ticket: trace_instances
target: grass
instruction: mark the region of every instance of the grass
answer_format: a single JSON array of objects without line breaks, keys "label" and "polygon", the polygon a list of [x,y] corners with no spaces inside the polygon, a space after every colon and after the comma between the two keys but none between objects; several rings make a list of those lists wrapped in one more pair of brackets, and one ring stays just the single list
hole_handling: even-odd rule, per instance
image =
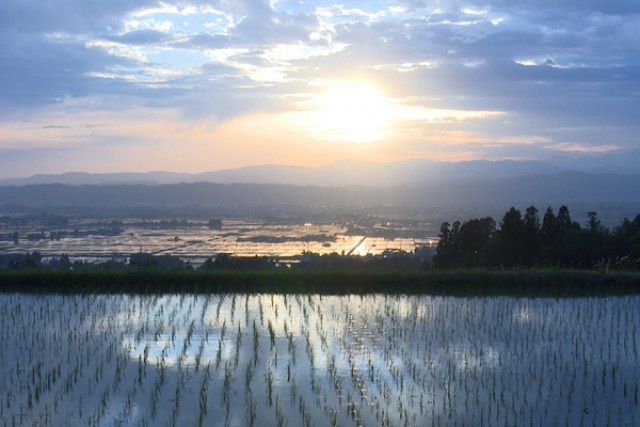
[{"label": "grass", "polygon": [[420,294],[473,296],[496,295],[523,296],[576,296],[640,294],[640,272],[624,271],[548,270],[513,270],[501,271],[479,270],[445,270],[395,271],[375,272],[343,270],[326,270],[306,271],[281,269],[264,271],[214,271],[150,270],[106,270],[56,271],[42,270],[22,271],[0,270],[0,292],[75,294],[162,294],[254,293],[321,294],[331,295],[384,293],[395,294]]}]

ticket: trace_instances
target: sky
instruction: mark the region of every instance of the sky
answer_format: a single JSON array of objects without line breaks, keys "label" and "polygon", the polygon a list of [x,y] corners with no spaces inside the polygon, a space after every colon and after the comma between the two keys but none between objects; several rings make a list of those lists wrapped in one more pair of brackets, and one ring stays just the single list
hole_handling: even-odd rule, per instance
[{"label": "sky", "polygon": [[397,0],[385,1],[192,0],[188,1],[123,0],[2,0],[0,7],[0,177],[23,177],[39,173],[153,171],[201,172],[261,164],[321,165],[342,159],[385,162],[416,158],[450,161],[481,159],[543,159],[561,156],[591,156],[626,152],[640,147],[640,4],[637,0],[523,1],[492,0],[481,2]]}]

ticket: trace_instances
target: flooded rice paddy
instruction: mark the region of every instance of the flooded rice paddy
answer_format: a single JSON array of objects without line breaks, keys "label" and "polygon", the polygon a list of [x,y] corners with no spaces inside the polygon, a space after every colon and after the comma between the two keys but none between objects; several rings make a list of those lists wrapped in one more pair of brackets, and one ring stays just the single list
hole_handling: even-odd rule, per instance
[{"label": "flooded rice paddy", "polygon": [[[425,236],[424,229],[404,231],[410,236],[401,238],[368,236],[356,233],[349,233],[345,226],[336,224],[292,224],[280,225],[258,220],[225,220],[222,229],[210,229],[204,224],[200,226],[179,227],[174,229],[154,229],[150,220],[145,227],[125,221],[120,232],[112,234],[90,222],[78,221],[69,225],[63,238],[51,237],[60,231],[43,230],[33,226],[20,228],[12,227],[0,227],[0,234],[6,237],[0,240],[0,254],[10,255],[38,251],[46,258],[68,254],[73,260],[80,259],[90,262],[99,262],[120,255],[142,252],[158,255],[174,255],[198,265],[208,257],[223,253],[239,256],[263,256],[288,258],[298,256],[304,251],[320,254],[337,253],[363,256],[380,254],[386,251],[413,251],[418,247],[435,245],[438,238]],[[17,230],[20,237],[17,242],[7,237]]]},{"label": "flooded rice paddy", "polygon": [[2,294],[0,298],[0,421],[1,425],[176,426],[285,426],[339,426],[546,425],[639,425],[639,398],[640,296],[572,299],[491,297],[473,298],[418,296],[218,295],[127,296],[123,295],[49,296]]}]

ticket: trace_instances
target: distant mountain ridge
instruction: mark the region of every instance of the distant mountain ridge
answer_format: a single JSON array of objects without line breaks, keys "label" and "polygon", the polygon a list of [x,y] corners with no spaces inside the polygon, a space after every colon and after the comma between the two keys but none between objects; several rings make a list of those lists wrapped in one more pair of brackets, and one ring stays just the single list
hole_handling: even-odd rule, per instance
[{"label": "distant mountain ridge", "polygon": [[483,160],[454,163],[415,159],[389,163],[377,163],[345,160],[332,163],[316,168],[286,165],[262,165],[199,173],[181,173],[160,171],[140,173],[95,173],[73,172],[58,174],[39,174],[27,178],[1,179],[0,185],[26,185],[49,184],[84,185],[142,184],[153,185],[203,182],[225,184],[278,184],[309,185],[328,187],[359,185],[368,185],[386,187],[455,179],[498,179],[538,173],[556,173],[561,170],[553,165],[536,161],[500,161],[494,162]]},{"label": "distant mountain ridge", "polygon": [[351,206],[362,205],[409,206],[489,204],[544,205],[548,204],[595,203],[640,203],[640,175],[591,174],[576,172],[562,172],[553,174],[539,174],[497,179],[470,179],[444,180],[427,183],[388,187],[364,186],[345,186],[331,187],[275,184],[238,184],[192,183],[148,185],[142,184],[118,185],[83,185],[43,184],[19,186],[0,186],[0,199],[3,203],[32,206],[193,206],[271,206],[276,205],[321,206]]},{"label": "distant mountain ridge", "polygon": [[431,182],[462,180],[504,179],[530,175],[544,175],[568,172],[630,174],[640,174],[640,149],[625,153],[575,159],[559,157],[541,161],[535,160],[527,161],[505,160],[498,161],[478,160],[458,162],[440,162],[423,159],[414,159],[385,163],[380,163],[351,160],[341,160],[315,168],[290,165],[269,164],[198,173],[184,173],[160,171],[137,173],[96,173],[74,172],[59,174],[40,174],[25,178],[0,179],[0,185],[25,185],[48,184],[87,185],[143,184],[155,185],[202,182],[224,184],[273,184],[333,187],[360,185],[383,187],[424,184]]}]

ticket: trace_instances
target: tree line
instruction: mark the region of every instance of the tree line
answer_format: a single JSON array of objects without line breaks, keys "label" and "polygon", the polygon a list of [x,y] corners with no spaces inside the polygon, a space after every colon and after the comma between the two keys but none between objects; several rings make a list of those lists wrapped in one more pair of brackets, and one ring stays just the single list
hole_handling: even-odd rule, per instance
[{"label": "tree line", "polygon": [[442,223],[440,230],[440,236],[433,262],[437,268],[521,268],[548,267],[590,269],[628,268],[637,269],[640,265],[640,214],[632,220],[626,218],[617,226],[612,229],[603,226],[596,211],[589,212],[587,224],[582,225],[571,219],[569,210],[564,204],[556,212],[549,206],[540,219],[538,209],[532,205],[525,210],[524,215],[516,207],[511,207],[504,215],[498,227],[495,220],[490,217],[473,219],[464,222]]}]

